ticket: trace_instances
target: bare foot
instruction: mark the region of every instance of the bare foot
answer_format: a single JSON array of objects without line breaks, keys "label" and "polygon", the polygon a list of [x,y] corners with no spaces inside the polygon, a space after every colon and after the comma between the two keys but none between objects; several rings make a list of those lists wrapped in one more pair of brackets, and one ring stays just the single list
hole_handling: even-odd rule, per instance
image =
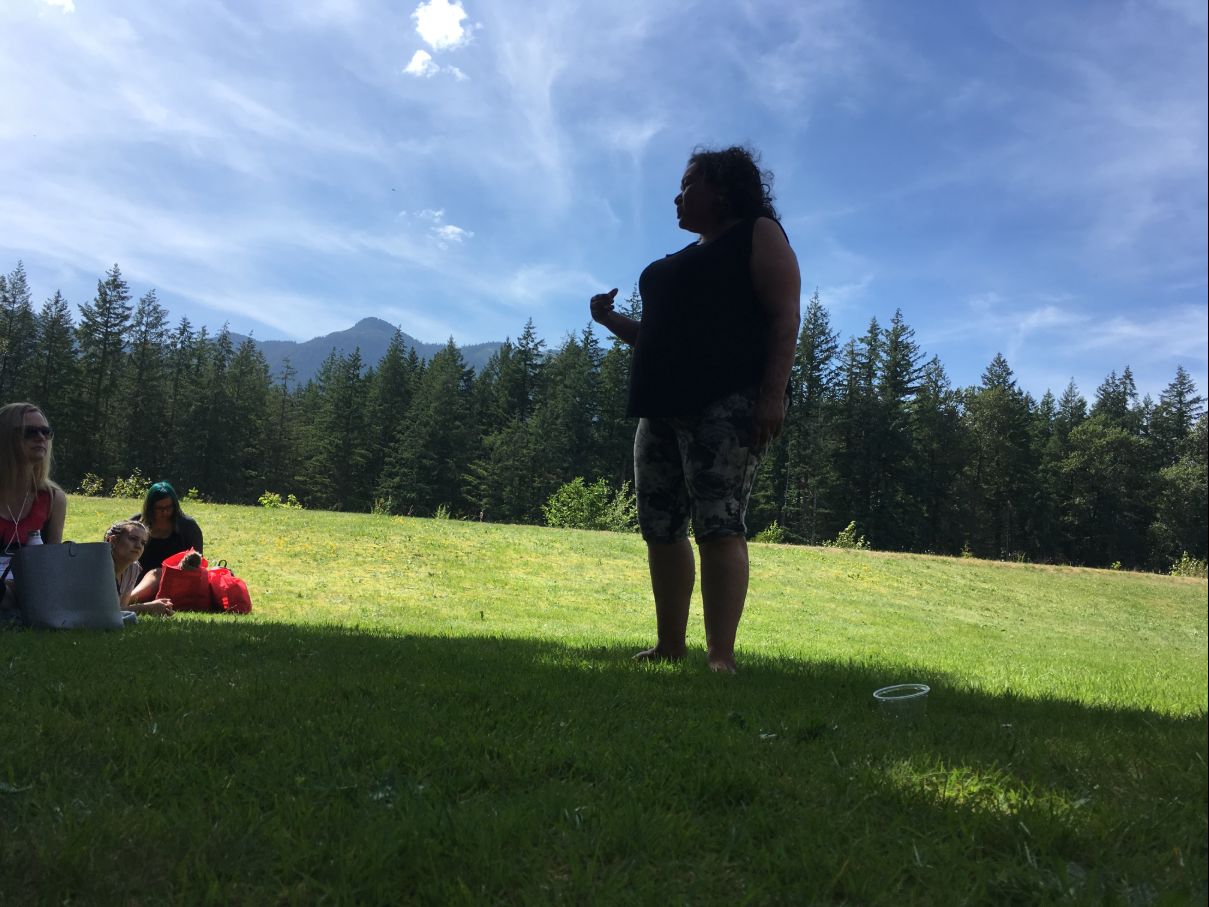
[{"label": "bare foot", "polygon": [[726,657],[709,655],[708,658],[708,666],[711,671],[717,673],[737,674],[737,666],[733,656]]},{"label": "bare foot", "polygon": [[678,661],[683,659],[685,655],[685,648],[681,647],[677,650],[668,650],[658,644],[656,646],[639,652],[632,656],[633,660],[640,661]]}]

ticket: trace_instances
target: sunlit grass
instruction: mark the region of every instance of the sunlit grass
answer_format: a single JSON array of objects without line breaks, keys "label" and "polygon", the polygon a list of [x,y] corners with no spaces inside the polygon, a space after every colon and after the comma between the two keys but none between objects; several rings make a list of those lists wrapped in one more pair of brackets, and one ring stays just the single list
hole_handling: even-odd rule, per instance
[{"label": "sunlit grass", "polygon": [[[1201,580],[851,551],[754,546],[752,595],[741,631],[739,677],[718,677],[705,672],[697,603],[691,629],[696,655],[681,666],[636,666],[626,656],[649,641],[653,624],[642,544],[636,537],[469,523],[197,505],[210,558],[225,558],[250,585],[256,612],[246,618],[187,615],[112,634],[0,633],[0,807],[0,890],[15,901],[391,903],[399,902],[834,903],[1188,902],[1206,892],[1206,583]],[[871,706],[874,687],[907,679],[932,685],[927,720],[911,725],[885,721]],[[91,541],[131,503],[72,498],[68,536]]]}]

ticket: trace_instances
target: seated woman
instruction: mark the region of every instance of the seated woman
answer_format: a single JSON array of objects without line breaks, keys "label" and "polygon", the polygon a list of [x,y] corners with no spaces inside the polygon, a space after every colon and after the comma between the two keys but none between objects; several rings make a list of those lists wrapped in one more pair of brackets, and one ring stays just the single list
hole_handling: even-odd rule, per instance
[{"label": "seated woman", "polygon": [[66,498],[61,488],[49,479],[52,450],[53,431],[41,410],[31,403],[11,403],[0,408],[0,549],[16,548],[27,543],[30,531],[38,531],[45,544],[60,544],[62,540],[66,511]]},{"label": "seated woman", "polygon": [[122,520],[111,525],[105,534],[105,541],[110,543],[119,600],[121,608],[139,614],[152,614],[171,617],[174,613],[171,600],[166,598],[154,598],[158,583],[158,578],[153,583],[151,577],[144,578],[138,559],[143,552],[148,540],[148,531],[146,526],[136,520]]},{"label": "seated woman", "polygon": [[191,548],[201,553],[203,548],[202,531],[196,522],[181,510],[177,493],[168,482],[157,482],[149,487],[143,505],[142,513],[130,517],[143,523],[149,530],[149,539],[138,561],[149,580],[152,573],[158,581],[161,565],[166,558]]},{"label": "seated woman", "polygon": [[[66,494],[49,478],[52,450],[53,431],[41,409],[30,403],[10,403],[0,408],[0,576],[6,572],[12,554],[30,540],[30,533],[37,531],[45,544],[58,544],[62,542],[66,510]],[[10,582],[6,580],[0,587],[0,618],[12,619],[16,614],[13,596],[5,594]]]}]

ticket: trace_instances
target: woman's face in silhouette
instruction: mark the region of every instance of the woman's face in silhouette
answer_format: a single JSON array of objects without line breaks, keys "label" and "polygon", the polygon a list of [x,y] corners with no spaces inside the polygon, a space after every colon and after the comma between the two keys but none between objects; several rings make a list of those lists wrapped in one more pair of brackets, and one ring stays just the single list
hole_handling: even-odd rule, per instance
[{"label": "woman's face in silhouette", "polygon": [[715,187],[706,180],[695,163],[690,163],[682,177],[680,190],[674,200],[679,225],[682,229],[700,234],[705,233],[722,222],[722,199]]}]

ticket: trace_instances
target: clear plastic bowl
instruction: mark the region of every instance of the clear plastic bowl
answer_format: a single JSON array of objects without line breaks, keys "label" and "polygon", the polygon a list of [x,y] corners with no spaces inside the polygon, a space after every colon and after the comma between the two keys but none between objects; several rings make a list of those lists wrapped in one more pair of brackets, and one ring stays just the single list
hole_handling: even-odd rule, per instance
[{"label": "clear plastic bowl", "polygon": [[884,687],[874,691],[873,696],[884,716],[888,718],[915,720],[923,717],[926,713],[927,698],[931,688],[921,683],[906,683]]}]

